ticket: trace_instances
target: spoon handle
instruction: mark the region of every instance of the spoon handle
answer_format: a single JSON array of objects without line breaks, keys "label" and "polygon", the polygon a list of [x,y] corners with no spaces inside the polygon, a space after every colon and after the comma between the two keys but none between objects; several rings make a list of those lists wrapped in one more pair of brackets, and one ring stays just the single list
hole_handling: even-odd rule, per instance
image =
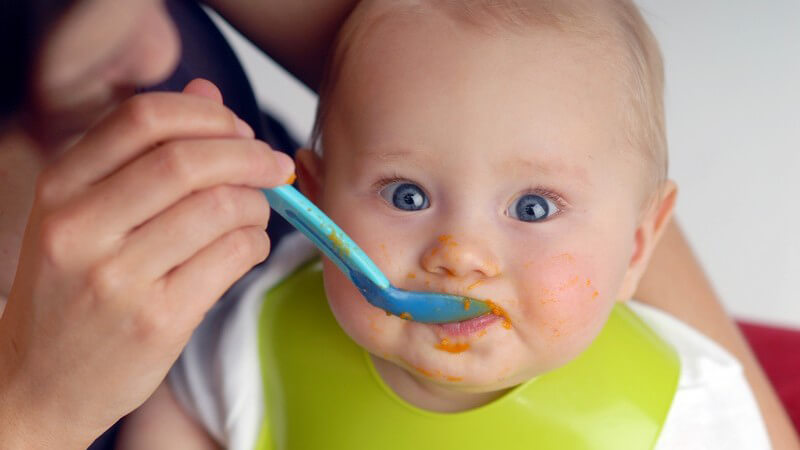
[{"label": "spoon handle", "polygon": [[270,189],[262,189],[272,208],[306,236],[336,264],[354,282],[354,272],[361,273],[380,288],[386,288],[390,286],[389,281],[376,265],[351,238],[323,212],[291,185],[283,185]]}]

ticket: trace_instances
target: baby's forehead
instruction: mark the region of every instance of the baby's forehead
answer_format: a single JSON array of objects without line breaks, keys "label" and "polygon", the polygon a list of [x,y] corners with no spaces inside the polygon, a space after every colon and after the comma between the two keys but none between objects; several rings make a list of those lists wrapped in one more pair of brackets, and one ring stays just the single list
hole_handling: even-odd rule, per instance
[{"label": "baby's forehead", "polygon": [[[622,127],[620,101],[625,88],[609,57],[583,36],[561,31],[557,26],[529,26],[524,33],[501,34],[476,27],[446,10],[431,6],[439,3],[396,1],[386,5],[379,0],[375,9],[361,12],[363,25],[351,31],[350,42],[342,42],[332,93],[325,101],[335,108],[339,124],[348,117],[347,126],[357,126],[359,130],[381,130],[376,140],[383,140],[395,130],[401,135],[412,134],[417,138],[440,129],[462,134],[465,128],[491,123],[492,134],[501,134],[515,126],[535,131],[547,123],[547,131],[530,133],[553,136],[550,141],[571,139],[577,129],[593,128],[615,135]],[[426,5],[413,8],[408,5]]]},{"label": "baby's forehead", "polygon": [[636,78],[634,59],[624,41],[625,33],[616,27],[611,14],[601,7],[605,0],[594,0],[587,2],[580,0],[470,0],[460,1],[438,0],[364,0],[347,21],[336,43],[330,65],[329,89],[334,89],[336,84],[345,83],[351,78],[338,76],[345,69],[349,75],[380,70],[379,65],[404,53],[422,52],[451,45],[456,41],[469,48],[468,55],[480,56],[498,49],[490,44],[501,40],[506,47],[515,47],[512,57],[523,64],[529,54],[542,54],[554,41],[567,42],[569,46],[587,49],[570,65],[578,65],[587,60],[599,61],[614,72],[614,88],[620,87],[626,91],[620,93],[629,97]]},{"label": "baby's forehead", "polygon": [[[614,70],[614,82],[625,88],[629,87],[631,59],[621,41],[621,33],[613,32],[612,19],[597,6],[604,0],[596,0],[591,14],[575,6],[585,4],[580,0],[561,1],[555,0],[474,0],[458,1],[436,0],[365,0],[354,12],[345,25],[335,46],[329,69],[333,73],[328,88],[335,88],[337,84],[346,83],[355,75],[380,71],[380,65],[411,53],[422,53],[459,44],[469,50],[464,55],[478,57],[497,50],[491,43],[501,41],[506,48],[514,47],[508,57],[523,64],[530,54],[541,54],[556,41],[567,42],[569,46],[589,49],[580,54],[580,60],[572,61],[569,65],[580,65],[583,61],[602,60],[602,64]],[[340,77],[344,67],[350,77]],[[444,57],[445,62],[459,63]]]},{"label": "baby's forehead", "polygon": [[[540,38],[566,40],[591,51],[582,53],[576,64],[587,63],[587,59],[601,61],[607,70],[613,72],[613,90],[617,93],[622,110],[626,111],[623,135],[631,147],[637,148],[652,171],[650,177],[658,183],[666,177],[666,146],[663,119],[663,71],[657,46],[633,4],[626,0],[363,0],[346,22],[339,34],[321,93],[315,135],[311,141],[317,144],[332,102],[338,103],[342,98],[331,93],[345,87],[351,93],[355,83],[369,72],[373,78],[388,73],[377,67],[394,58],[388,48],[407,50],[410,45],[441,48],[466,35],[466,45],[479,44],[468,52],[480,56],[480,44],[500,39],[525,51],[538,52],[547,47]],[[453,31],[450,35],[425,23]],[[523,52],[514,52],[516,58],[528,58]],[[585,73],[588,79],[594,74]]]},{"label": "baby's forehead", "polygon": [[[436,15],[449,18],[454,24],[471,27],[491,35],[502,31],[520,33],[535,31],[544,27],[577,33],[592,40],[619,34],[620,23],[611,6],[617,2],[602,0],[465,0],[460,1],[442,0],[363,0],[348,20],[348,26],[354,29],[359,28],[367,33],[373,31],[381,25],[394,22],[412,21],[429,16]],[[357,37],[359,33],[353,33],[352,37]]]}]

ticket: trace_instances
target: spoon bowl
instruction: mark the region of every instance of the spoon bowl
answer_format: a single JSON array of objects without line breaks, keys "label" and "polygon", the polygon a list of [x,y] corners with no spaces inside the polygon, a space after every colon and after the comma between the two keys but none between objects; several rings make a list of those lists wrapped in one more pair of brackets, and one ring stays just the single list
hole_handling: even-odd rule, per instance
[{"label": "spoon bowl", "polygon": [[327,216],[302,194],[290,185],[283,185],[275,188],[263,190],[272,208],[307,237],[346,274],[370,304],[405,319],[426,323],[443,323],[463,321],[492,312],[493,308],[486,302],[468,297],[442,293],[403,290],[392,286],[388,279],[358,245]]}]

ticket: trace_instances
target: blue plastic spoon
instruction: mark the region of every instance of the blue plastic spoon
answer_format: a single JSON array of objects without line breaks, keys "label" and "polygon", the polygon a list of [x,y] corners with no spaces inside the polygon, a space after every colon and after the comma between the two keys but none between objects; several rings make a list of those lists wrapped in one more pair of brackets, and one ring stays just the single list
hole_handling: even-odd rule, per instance
[{"label": "blue plastic spoon", "polygon": [[402,290],[392,286],[386,277],[374,263],[333,221],[302,194],[290,185],[284,185],[271,189],[263,190],[272,208],[306,236],[322,251],[349,277],[369,303],[390,313],[409,320],[427,323],[440,323],[462,321],[491,312],[492,308],[485,302],[467,297],[441,293]]}]

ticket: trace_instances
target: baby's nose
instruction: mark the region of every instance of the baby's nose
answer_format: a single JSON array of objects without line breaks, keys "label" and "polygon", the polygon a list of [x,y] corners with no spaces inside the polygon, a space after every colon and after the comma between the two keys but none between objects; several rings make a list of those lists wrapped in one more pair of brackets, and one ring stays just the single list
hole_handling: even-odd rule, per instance
[{"label": "baby's nose", "polygon": [[421,265],[427,272],[431,273],[457,277],[464,277],[475,274],[483,278],[496,277],[499,273],[499,268],[496,259],[486,245],[470,240],[458,240],[449,235],[440,235],[437,239],[425,252],[422,256]]}]

